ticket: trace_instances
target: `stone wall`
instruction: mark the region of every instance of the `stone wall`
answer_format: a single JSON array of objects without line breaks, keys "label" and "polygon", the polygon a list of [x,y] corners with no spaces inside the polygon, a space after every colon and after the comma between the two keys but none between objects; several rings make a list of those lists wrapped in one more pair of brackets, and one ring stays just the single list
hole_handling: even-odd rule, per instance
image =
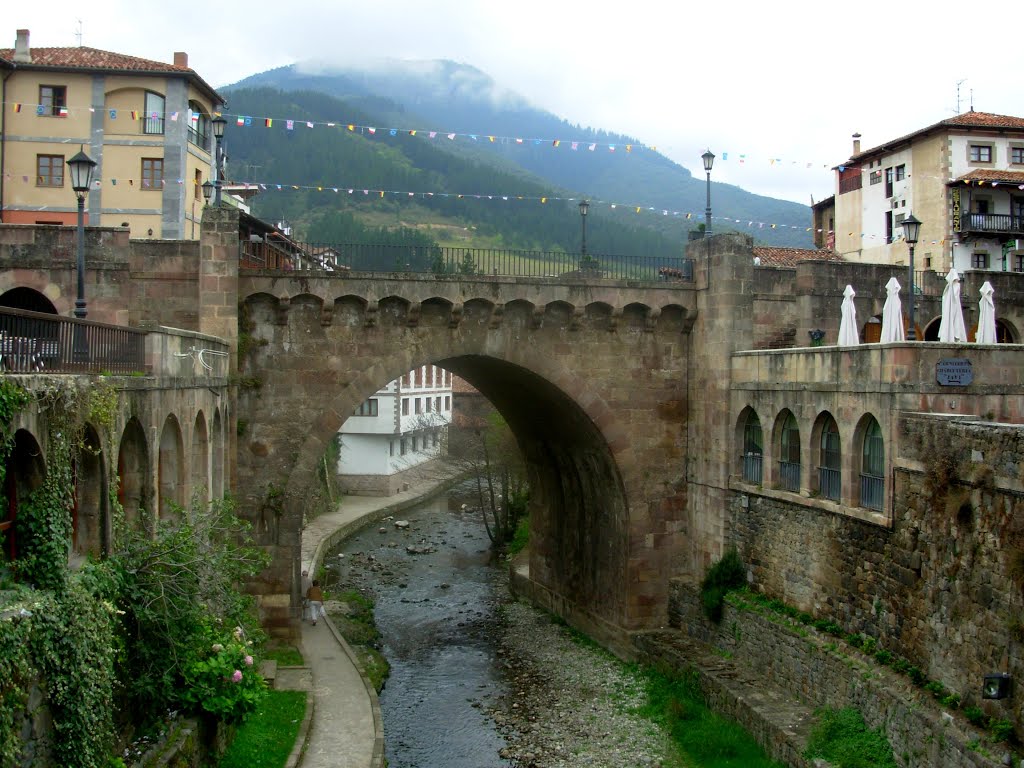
[{"label": "stone wall", "polygon": [[[997,745],[984,745],[991,759],[970,744],[983,741],[985,735],[971,726],[961,714],[944,711],[930,695],[912,685],[908,678],[881,666],[845,642],[774,615],[762,607],[740,600],[725,606],[721,623],[712,624],[701,613],[699,595],[694,585],[677,579],[670,589],[670,622],[692,637],[709,644],[737,664],[756,673],[767,685],[779,688],[811,707],[857,707],[869,728],[882,727],[902,768],[987,768],[1001,765],[1005,749]],[[712,701],[716,709],[732,713],[768,747],[781,739],[765,729],[765,721],[745,722],[753,713],[736,701]]]},{"label": "stone wall", "polygon": [[729,499],[730,539],[747,565],[752,587],[820,618],[834,619],[849,633],[859,632],[878,639],[879,646],[901,656],[963,697],[965,705],[983,705],[988,715],[1022,724],[1022,697],[982,703],[980,693],[983,674],[1006,671],[1019,680],[1024,676],[1022,580],[1024,576],[1024,493],[1021,474],[1024,458],[1023,427],[905,414],[898,418],[892,486],[894,490],[891,526],[882,526],[808,500],[744,488]]}]

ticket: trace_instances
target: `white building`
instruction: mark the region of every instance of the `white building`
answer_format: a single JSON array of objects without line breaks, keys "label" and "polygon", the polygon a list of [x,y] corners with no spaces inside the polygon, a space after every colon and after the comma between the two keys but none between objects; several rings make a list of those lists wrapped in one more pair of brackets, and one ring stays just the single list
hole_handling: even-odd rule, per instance
[{"label": "white building", "polygon": [[343,424],[339,434],[340,444],[338,474],[347,493],[359,495],[391,495],[400,491],[415,479],[417,471],[423,472],[423,465],[439,456],[444,446],[447,427],[451,423],[452,403],[452,374],[437,366],[427,365],[416,369],[384,386],[357,408],[355,413]]},{"label": "white building", "polygon": [[862,152],[859,135],[855,135],[853,155],[836,168],[834,248],[843,258],[852,261],[905,265],[909,248],[902,241],[902,221],[911,211],[922,223],[916,252],[918,268],[946,272],[951,266],[962,272],[968,270],[1024,271],[1024,118],[968,111]]}]

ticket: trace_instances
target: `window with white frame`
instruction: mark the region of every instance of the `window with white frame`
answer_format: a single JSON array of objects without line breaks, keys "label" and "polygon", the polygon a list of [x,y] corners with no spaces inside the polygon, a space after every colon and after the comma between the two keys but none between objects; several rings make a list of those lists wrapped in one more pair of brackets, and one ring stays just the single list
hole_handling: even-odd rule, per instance
[{"label": "window with white frame", "polygon": [[365,401],[358,406],[354,412],[353,416],[378,417],[378,400],[376,399],[372,398]]}]

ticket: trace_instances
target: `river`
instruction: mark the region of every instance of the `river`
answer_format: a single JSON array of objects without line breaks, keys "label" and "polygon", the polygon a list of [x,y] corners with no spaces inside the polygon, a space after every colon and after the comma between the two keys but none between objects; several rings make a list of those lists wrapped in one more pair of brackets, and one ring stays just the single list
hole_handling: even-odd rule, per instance
[{"label": "river", "polygon": [[461,500],[445,493],[402,513],[399,519],[388,518],[342,542],[324,559],[328,568],[327,587],[334,592],[354,587],[375,600],[375,620],[383,638],[381,650],[392,668],[380,698],[388,768],[487,768],[513,765],[498,755],[507,745],[493,718],[487,714],[508,692],[500,661],[498,607],[508,599],[505,574],[494,562],[480,513],[462,509]]}]

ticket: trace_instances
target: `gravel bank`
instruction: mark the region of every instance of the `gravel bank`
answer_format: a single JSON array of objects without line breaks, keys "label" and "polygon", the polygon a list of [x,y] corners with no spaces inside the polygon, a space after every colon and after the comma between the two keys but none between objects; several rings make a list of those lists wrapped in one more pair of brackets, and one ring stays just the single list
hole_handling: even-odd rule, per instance
[{"label": "gravel bank", "polygon": [[551,617],[522,603],[510,602],[502,610],[503,624],[499,652],[512,691],[489,711],[509,745],[501,756],[512,760],[512,765],[524,768],[675,768],[680,766],[665,735],[647,720],[634,713],[644,700],[641,683],[634,671],[600,649],[574,641],[566,628],[553,622]]}]

